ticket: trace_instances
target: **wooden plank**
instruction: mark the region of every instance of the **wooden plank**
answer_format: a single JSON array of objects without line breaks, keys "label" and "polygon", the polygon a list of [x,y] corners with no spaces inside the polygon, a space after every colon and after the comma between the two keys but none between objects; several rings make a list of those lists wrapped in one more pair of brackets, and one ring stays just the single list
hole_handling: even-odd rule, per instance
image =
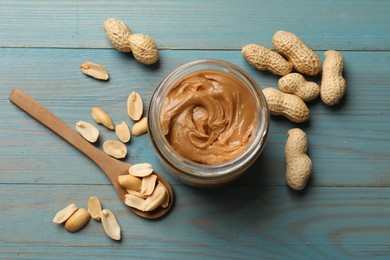
[{"label": "wooden plank", "polygon": [[[268,1],[245,0],[133,1],[114,0],[110,1],[51,1],[43,0],[21,1],[1,0],[0,5],[0,160],[0,258],[56,259],[117,258],[146,259],[200,259],[371,259],[388,259],[390,254],[390,152],[389,148],[390,112],[389,66],[390,62],[390,30],[390,1],[334,1],[305,0],[294,2],[284,0]],[[254,42],[270,47],[272,35],[277,30],[293,31],[322,57],[325,49],[341,49],[345,59],[345,74],[348,84],[347,94],[339,106],[328,108],[318,100],[310,103],[311,120],[303,124],[294,124],[281,117],[271,117],[271,132],[264,152],[243,177],[230,185],[216,189],[195,189],[178,182],[163,168],[146,135],[131,140],[127,162],[150,162],[174,187],[177,202],[167,218],[156,221],[148,221],[135,216],[122,204],[104,174],[84,156],[10,103],[7,97],[14,86],[20,87],[41,102],[72,127],[80,119],[91,121],[90,108],[95,105],[104,108],[118,124],[122,119],[132,126],[125,109],[127,95],[134,90],[142,94],[146,107],[155,88],[165,76],[180,65],[196,59],[215,58],[229,61],[243,68],[263,87],[275,87],[279,77],[253,69],[242,57],[240,51],[243,45]],[[85,229],[74,235],[51,222],[56,212],[72,202],[86,208],[88,198],[94,195],[101,199],[104,207],[115,212],[123,231],[121,243],[111,240],[104,233],[100,223],[91,220]],[[113,50],[102,29],[102,24],[108,17],[116,17],[128,23],[134,32],[146,33],[153,37],[161,50],[161,61],[153,66],[145,66],[135,61],[131,54],[124,54]],[[304,192],[294,192],[286,186],[284,174],[284,147],[288,129],[299,126],[308,133],[309,154],[313,161],[313,174]],[[110,82],[97,81],[82,74],[78,65],[89,60],[103,65],[110,71]],[[102,136],[98,148],[106,139],[116,139],[113,132],[99,126]],[[308,79],[320,82],[320,76]]]},{"label": "wooden plank", "polygon": [[[67,258],[120,257],[149,259],[187,256],[191,258],[243,258],[248,259],[286,257],[293,259],[322,258],[334,259],[347,258],[363,258],[371,256],[384,256],[390,253],[389,243],[390,211],[390,188],[310,188],[303,194],[296,194],[283,187],[227,187],[211,190],[194,189],[184,186],[176,187],[177,201],[173,211],[164,219],[157,221],[144,220],[132,214],[117,198],[112,188],[106,185],[35,185],[0,185],[0,204],[2,208],[0,219],[4,224],[0,236],[0,248],[2,257],[9,258],[21,257],[28,258]],[[75,203],[81,207],[86,207],[87,200],[92,194],[102,199],[103,207],[113,210],[122,228],[123,241],[118,243],[108,238],[104,233],[100,223],[91,220],[82,231],[72,234],[51,222],[56,212],[70,203]]]},{"label": "wooden plank", "polygon": [[[161,51],[161,63],[155,67],[147,67],[138,63],[130,56],[111,50],[41,49],[3,49],[0,67],[2,74],[2,88],[0,88],[1,120],[0,136],[2,144],[0,163],[3,174],[1,183],[55,183],[106,184],[107,180],[99,169],[66,143],[26,115],[8,101],[7,97],[14,86],[20,87],[40,101],[62,119],[71,126],[79,120],[91,121],[90,107],[99,106],[108,111],[116,123],[124,120],[130,125],[134,124],[128,117],[125,109],[127,95],[134,89],[143,95],[146,108],[155,88],[165,75],[182,64],[193,60],[205,58],[215,58],[227,60],[245,69],[263,87],[276,85],[278,77],[265,72],[260,72],[249,66],[238,51]],[[346,76],[348,84],[348,92],[342,104],[335,108],[330,108],[317,101],[310,103],[312,116],[308,123],[300,124],[291,123],[284,118],[272,117],[270,134],[266,148],[253,167],[235,185],[285,185],[284,174],[284,146],[288,129],[301,126],[308,134],[310,155],[314,163],[313,176],[309,185],[316,186],[390,186],[389,135],[390,121],[388,105],[390,101],[390,90],[387,85],[390,80],[387,67],[390,57],[389,52],[344,52],[346,63]],[[134,138],[128,146],[129,150],[128,162],[149,162],[175,185],[182,185],[171,178],[159,161],[146,135]],[[101,82],[88,77],[79,71],[79,64],[86,60],[90,60],[106,66],[112,76],[109,82]],[[99,148],[104,140],[116,138],[114,133],[99,126],[102,137]]]},{"label": "wooden plank", "polygon": [[[107,104],[124,100],[130,90],[134,89],[146,95],[145,100],[149,99],[155,88],[164,77],[177,67],[191,61],[201,59],[222,59],[241,67],[249,73],[262,88],[269,87],[276,87],[279,77],[268,72],[259,71],[251,67],[244,59],[239,51],[179,51],[169,50],[161,51],[160,62],[154,66],[146,66],[139,63],[129,54],[124,54],[114,50],[72,49],[18,49],[6,48],[1,50],[2,57],[0,64],[2,71],[2,86],[0,100],[8,100],[6,91],[15,86],[29,89],[30,93],[41,100],[55,100],[82,101],[94,100]],[[309,103],[316,114],[331,114],[335,112],[345,114],[352,113],[348,108],[353,106],[352,110],[358,111],[362,115],[367,115],[375,112],[381,114],[387,111],[371,111],[376,109],[378,104],[383,105],[388,103],[390,98],[387,94],[388,72],[387,66],[390,61],[390,55],[386,52],[347,52],[342,52],[345,59],[345,76],[348,81],[348,91],[342,105],[331,108],[323,105],[316,101]],[[101,64],[106,67],[110,74],[110,81],[106,82],[95,80],[81,73],[79,67],[81,63],[88,60]],[[308,79],[320,82],[320,76]],[[318,55],[323,59],[323,51],[317,51]]]},{"label": "wooden plank", "polygon": [[293,2],[283,0],[273,1],[257,1],[253,0],[239,1],[234,0],[226,1],[124,1],[116,0],[108,2],[103,0],[85,1],[70,0],[66,1],[35,0],[26,2],[22,1],[2,0],[0,4],[0,47],[99,48],[112,48],[102,29],[103,22],[110,17],[115,17],[124,21],[136,32],[145,33],[153,37],[161,49],[241,49],[243,45],[254,42],[270,47],[272,35],[278,30],[292,31],[301,37],[308,45],[317,50],[333,49],[344,50],[390,50],[389,27],[390,19],[388,13],[390,2],[385,0],[375,1],[334,0],[330,1],[309,0]]}]

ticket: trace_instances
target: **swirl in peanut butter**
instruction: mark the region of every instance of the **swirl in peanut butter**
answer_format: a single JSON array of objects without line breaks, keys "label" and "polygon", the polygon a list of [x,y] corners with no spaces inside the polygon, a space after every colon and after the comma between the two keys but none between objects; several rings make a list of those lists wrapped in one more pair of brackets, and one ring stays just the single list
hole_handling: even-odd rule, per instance
[{"label": "swirl in peanut butter", "polygon": [[198,163],[210,165],[215,165],[230,161],[241,154],[247,147],[256,128],[258,111],[252,96],[239,80],[228,74],[218,71],[209,70],[196,72],[181,79],[169,92],[163,103],[160,117],[163,133],[174,150],[183,157]]}]

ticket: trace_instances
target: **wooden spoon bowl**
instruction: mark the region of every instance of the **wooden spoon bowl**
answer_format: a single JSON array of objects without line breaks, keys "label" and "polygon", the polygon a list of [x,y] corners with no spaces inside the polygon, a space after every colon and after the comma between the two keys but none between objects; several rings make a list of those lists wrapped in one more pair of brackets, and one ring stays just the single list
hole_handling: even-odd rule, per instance
[{"label": "wooden spoon bowl", "polygon": [[[119,175],[129,174],[128,170],[132,164],[125,163],[109,156],[98,149],[87,141],[61,120],[30,96],[18,88],[14,88],[9,97],[9,100],[28,114],[60,136],[80,151],[97,164],[99,168],[103,171],[110,180],[121,200],[124,204],[127,192],[124,188],[120,186],[117,180]],[[162,176],[155,172],[153,173],[157,175],[159,181],[166,187],[170,197],[169,205],[165,208],[159,207],[152,211],[148,212],[144,212],[128,206],[128,208],[138,216],[148,219],[156,219],[164,216],[171,210],[174,200],[174,195],[172,187]]]}]

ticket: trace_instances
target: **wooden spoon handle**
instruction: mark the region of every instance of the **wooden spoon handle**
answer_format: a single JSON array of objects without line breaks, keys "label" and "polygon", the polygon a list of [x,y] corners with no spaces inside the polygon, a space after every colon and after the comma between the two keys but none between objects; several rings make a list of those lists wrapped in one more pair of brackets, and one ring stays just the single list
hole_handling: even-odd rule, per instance
[{"label": "wooden spoon handle", "polygon": [[9,100],[28,114],[60,136],[72,145],[83,153],[93,161],[104,171],[104,168],[111,159],[111,158],[89,143],[76,132],[37,101],[27,94],[18,88],[14,88],[9,96]]},{"label": "wooden spoon handle", "polygon": [[[117,178],[120,175],[128,173],[129,166],[131,165],[115,159],[102,152],[88,142],[82,137],[33,98],[18,88],[14,88],[9,96],[9,100],[28,114],[60,136],[83,153],[99,166],[110,180],[117,192],[121,200],[125,203],[125,194],[127,194],[126,190],[119,185]],[[168,213],[173,204],[174,196],[172,188],[166,180],[162,176],[157,173],[155,173],[167,189],[170,199],[168,207],[164,208],[160,207],[156,210],[152,212],[145,212],[129,207],[135,214],[148,219],[154,219],[162,217]]]}]

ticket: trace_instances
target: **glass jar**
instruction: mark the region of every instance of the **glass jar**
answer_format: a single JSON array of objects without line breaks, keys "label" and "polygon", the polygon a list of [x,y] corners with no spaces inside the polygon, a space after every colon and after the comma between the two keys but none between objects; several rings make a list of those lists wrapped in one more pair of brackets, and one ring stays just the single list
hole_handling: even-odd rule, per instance
[{"label": "glass jar", "polygon": [[[254,80],[247,73],[237,66],[222,60],[207,59],[194,61],[181,66],[164,78],[155,91],[150,102],[148,112],[148,118],[149,136],[156,151],[160,159],[171,174],[184,183],[196,187],[213,187],[225,185],[238,177],[255,161],[262,151],[265,145],[269,128],[269,111],[264,96]],[[173,149],[163,133],[160,116],[163,103],[171,89],[184,77],[195,72],[205,70],[210,71],[210,70],[228,74],[241,82],[253,98],[257,111],[257,125],[245,150],[239,155],[231,160],[221,164],[211,165],[202,164],[192,161],[181,156]]]}]

